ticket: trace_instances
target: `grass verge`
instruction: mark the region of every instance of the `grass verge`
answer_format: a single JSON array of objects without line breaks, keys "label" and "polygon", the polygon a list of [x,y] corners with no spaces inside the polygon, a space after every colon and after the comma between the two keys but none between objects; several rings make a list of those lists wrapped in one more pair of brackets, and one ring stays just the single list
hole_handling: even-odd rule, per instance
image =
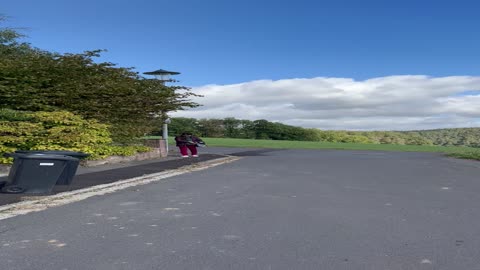
[{"label": "grass verge", "polygon": [[[343,143],[318,142],[308,141],[291,141],[269,140],[238,139],[226,138],[201,138],[206,142],[208,146],[225,147],[263,148],[301,149],[325,149],[348,150],[360,150],[383,151],[416,152],[431,152],[444,153],[448,156],[459,158],[468,159],[480,160],[480,148],[448,146],[406,145],[376,144]],[[174,144],[173,138],[170,138],[169,143]],[[152,136],[146,138],[161,138]]]}]

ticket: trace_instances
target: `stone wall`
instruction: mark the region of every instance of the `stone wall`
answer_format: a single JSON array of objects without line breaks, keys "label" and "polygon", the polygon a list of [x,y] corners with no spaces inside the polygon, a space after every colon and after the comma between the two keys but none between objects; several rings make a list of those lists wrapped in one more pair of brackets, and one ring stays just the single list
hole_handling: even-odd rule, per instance
[{"label": "stone wall", "polygon": [[124,162],[139,161],[143,160],[156,159],[163,157],[161,153],[160,148],[153,148],[153,150],[149,152],[141,153],[131,156],[111,156],[104,159],[98,160],[82,160],[80,164],[83,166],[89,167],[102,165],[107,164],[123,163]]},{"label": "stone wall", "polygon": [[[145,140],[145,145],[151,147],[153,151],[143,153],[139,153],[135,155],[131,156],[111,156],[104,159],[98,160],[82,160],[80,164],[87,167],[97,166],[107,164],[112,164],[126,162],[137,161],[167,157],[167,154],[165,140],[155,139]],[[4,165],[0,165],[0,177],[8,175],[11,166]]]},{"label": "stone wall", "polygon": [[144,141],[144,145],[155,149],[160,149],[160,153],[161,157],[165,157],[167,156],[166,141],[162,139],[147,139],[145,140]]},{"label": "stone wall", "polygon": [[149,139],[144,141],[144,145],[152,148],[152,151],[144,153],[139,153],[133,156],[111,156],[105,159],[99,160],[83,160],[81,163],[82,166],[86,166],[88,167],[101,165],[106,164],[122,163],[123,162],[138,161],[152,159],[167,157],[167,154],[165,140],[157,139]]}]

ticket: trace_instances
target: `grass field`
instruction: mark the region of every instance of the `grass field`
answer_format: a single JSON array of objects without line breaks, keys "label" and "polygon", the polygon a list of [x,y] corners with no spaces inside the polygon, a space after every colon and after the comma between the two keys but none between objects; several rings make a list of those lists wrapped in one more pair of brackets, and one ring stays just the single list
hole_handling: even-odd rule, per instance
[{"label": "grass field", "polygon": [[[206,142],[208,146],[227,147],[261,148],[301,149],[327,149],[350,150],[364,150],[387,151],[414,152],[437,152],[446,154],[453,157],[480,160],[480,148],[460,147],[426,146],[404,145],[374,144],[342,143],[316,142],[308,141],[290,141],[268,140],[236,139],[226,138],[201,138]],[[170,138],[169,143],[174,144],[173,138]],[[159,137],[147,137],[150,138],[161,138]]]}]

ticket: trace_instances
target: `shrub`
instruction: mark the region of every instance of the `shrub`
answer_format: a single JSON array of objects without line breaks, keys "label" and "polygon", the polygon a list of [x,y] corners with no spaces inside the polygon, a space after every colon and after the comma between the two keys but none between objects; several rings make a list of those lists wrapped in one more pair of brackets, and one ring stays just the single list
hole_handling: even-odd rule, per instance
[{"label": "shrub", "polygon": [[[149,147],[139,146],[117,146],[111,145],[112,141],[108,125],[99,123],[95,120],[86,120],[79,116],[69,112],[64,111],[46,112],[27,112],[4,109],[0,111],[0,153],[12,152],[18,149],[25,150],[67,150],[83,152],[90,154],[90,159],[104,158],[110,155],[132,155],[138,152],[144,152],[149,150]],[[0,163],[11,163],[11,159],[5,158],[1,158]]]}]

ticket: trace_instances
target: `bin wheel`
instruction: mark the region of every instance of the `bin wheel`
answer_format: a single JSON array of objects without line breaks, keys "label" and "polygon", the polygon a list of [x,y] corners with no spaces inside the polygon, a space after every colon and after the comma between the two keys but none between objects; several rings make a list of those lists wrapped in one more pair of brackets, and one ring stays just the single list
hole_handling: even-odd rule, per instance
[{"label": "bin wheel", "polygon": [[2,189],[7,183],[7,181],[0,181],[0,189]]},{"label": "bin wheel", "polygon": [[3,187],[1,191],[4,193],[17,194],[25,192],[26,189],[22,187],[14,185],[9,185],[11,186],[7,186]]}]

